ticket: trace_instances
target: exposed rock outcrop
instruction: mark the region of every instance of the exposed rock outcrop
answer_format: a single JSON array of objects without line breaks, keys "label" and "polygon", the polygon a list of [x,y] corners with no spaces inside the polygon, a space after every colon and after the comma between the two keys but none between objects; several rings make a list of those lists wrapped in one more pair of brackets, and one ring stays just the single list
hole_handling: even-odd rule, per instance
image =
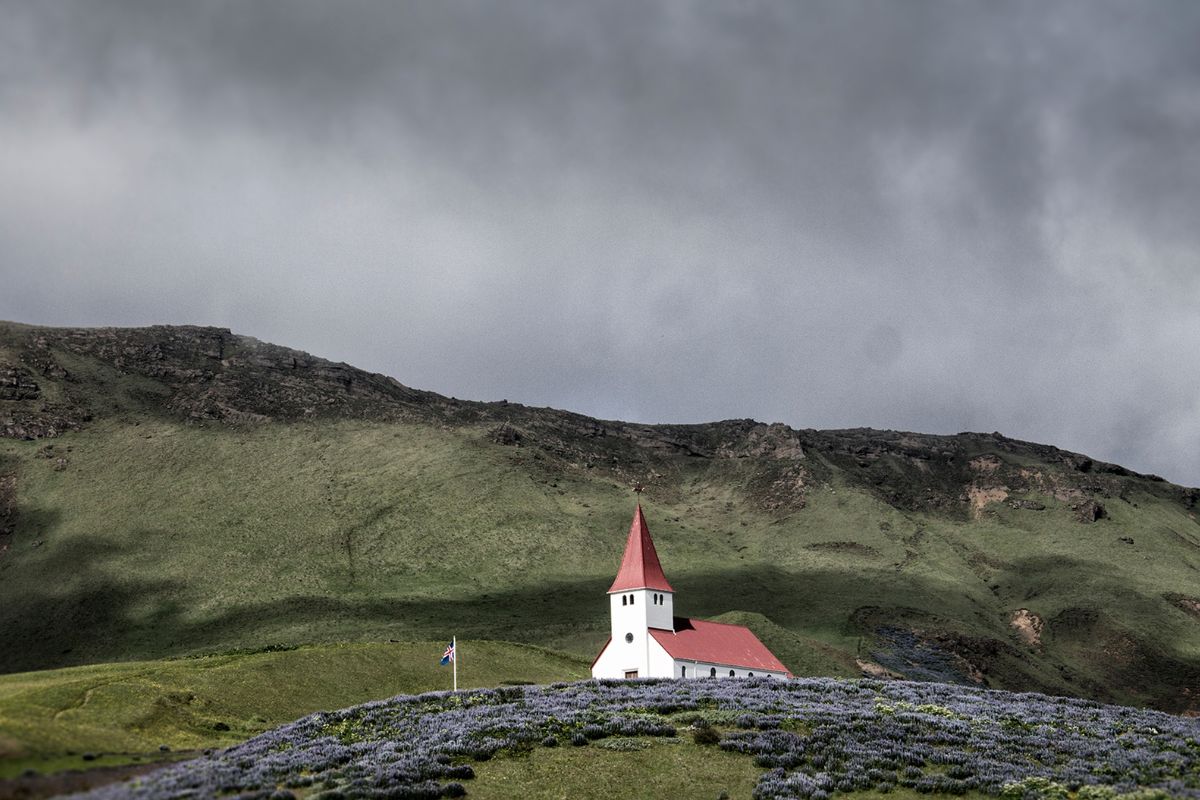
[{"label": "exposed rock outcrop", "polygon": [[1025,608],[1021,608],[1014,612],[1010,620],[1010,624],[1015,630],[1018,637],[1025,644],[1031,647],[1038,648],[1041,644],[1041,636],[1044,626],[1044,621],[1040,616]]},{"label": "exposed rock outcrop", "polygon": [[1046,506],[1042,503],[1034,500],[1026,499],[1013,499],[1008,501],[1008,505],[1014,509],[1040,511],[1045,510]]},{"label": "exposed rock outcrop", "polygon": [[1102,503],[1093,499],[1087,499],[1072,505],[1071,507],[1075,517],[1079,522],[1086,523],[1090,523],[1095,522],[1107,516],[1106,510]]},{"label": "exposed rock outcrop", "polygon": [[8,365],[0,364],[0,400],[19,401],[36,400],[40,394],[40,387],[33,378],[26,370]]},{"label": "exposed rock outcrop", "polygon": [[[594,419],[580,414],[501,401],[492,403],[464,401],[406,387],[393,379],[212,327],[160,326],[132,329],[55,329],[0,325],[0,339],[10,361],[0,367],[0,436],[28,439],[46,438],[81,427],[91,419],[139,408],[198,423],[253,425],[336,418],[425,423],[447,428],[473,428],[522,459],[529,450],[549,469],[600,469],[622,484],[676,475],[690,462],[732,460],[747,463],[742,491],[757,507],[777,514],[805,510],[815,489],[839,481],[865,490],[899,510],[946,514],[962,519],[983,514],[988,504],[1007,501],[1012,508],[1041,510],[1041,502],[1007,498],[1027,494],[1053,497],[1072,506],[1082,521],[1095,521],[1106,514],[1098,498],[1121,496],[1129,470],[1045,445],[1016,441],[995,433],[933,435],[871,429],[811,430],[741,419],[690,425],[648,425]],[[1179,500],[1195,505],[1198,494],[1180,489]],[[123,393],[121,406],[109,400],[114,388]]]}]

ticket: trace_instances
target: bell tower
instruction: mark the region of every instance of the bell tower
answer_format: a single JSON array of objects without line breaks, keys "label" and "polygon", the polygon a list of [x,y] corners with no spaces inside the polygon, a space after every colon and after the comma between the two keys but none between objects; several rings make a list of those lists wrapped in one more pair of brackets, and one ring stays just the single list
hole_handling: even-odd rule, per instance
[{"label": "bell tower", "polygon": [[649,674],[650,628],[674,632],[673,597],[674,591],[664,575],[639,502],[632,521],[620,569],[608,592],[610,600],[611,640],[614,653],[621,663],[631,667],[625,670],[627,677],[643,677]]}]

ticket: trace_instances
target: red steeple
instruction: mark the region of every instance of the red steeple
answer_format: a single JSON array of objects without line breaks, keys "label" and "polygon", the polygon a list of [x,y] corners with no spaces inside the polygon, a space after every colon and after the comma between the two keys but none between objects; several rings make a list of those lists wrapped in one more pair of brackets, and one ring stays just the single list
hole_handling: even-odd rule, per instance
[{"label": "red steeple", "polygon": [[650,589],[670,592],[674,591],[665,577],[639,503],[631,525],[621,565],[615,580],[608,593],[640,589]]}]

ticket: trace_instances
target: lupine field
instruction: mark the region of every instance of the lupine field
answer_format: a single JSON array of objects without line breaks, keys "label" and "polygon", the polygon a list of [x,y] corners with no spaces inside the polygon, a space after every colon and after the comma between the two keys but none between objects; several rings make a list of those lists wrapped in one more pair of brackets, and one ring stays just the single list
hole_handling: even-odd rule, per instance
[{"label": "lupine field", "polygon": [[164,769],[130,783],[109,786],[86,795],[92,798],[157,798],[234,796],[244,798],[437,798],[469,795],[474,762],[542,747],[588,747],[607,737],[691,737],[752,759],[763,769],[754,798],[819,800],[859,790],[891,791],[897,788],[932,794],[982,793],[1013,798],[1200,797],[1200,720],[1074,699],[923,683],[805,679],[779,681],[761,678],[745,680],[658,680],[585,682],[398,697],[338,711],[316,713],[234,747]]}]

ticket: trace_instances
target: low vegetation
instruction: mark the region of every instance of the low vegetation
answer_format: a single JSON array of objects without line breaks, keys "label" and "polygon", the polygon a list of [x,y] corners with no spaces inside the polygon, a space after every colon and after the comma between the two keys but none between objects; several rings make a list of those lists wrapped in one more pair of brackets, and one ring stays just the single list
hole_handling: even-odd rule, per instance
[{"label": "low vegetation", "polygon": [[[678,747],[684,762],[696,757],[696,748],[717,748],[712,764],[729,765],[728,754],[741,754],[761,771],[752,795],[759,800],[823,800],[837,793],[999,794],[1015,798],[1200,797],[1200,727],[1196,722],[1160,713],[1072,699],[920,683],[812,679],[788,680],[596,681],[407,696],[309,716],[234,747],[91,793],[91,798],[163,798],[232,795],[267,798],[433,798],[471,795],[475,779],[494,758],[528,759],[534,751],[550,748],[571,778],[551,779],[549,789],[562,791],[562,784],[592,784],[585,796],[627,796],[620,781],[600,783],[606,773],[580,771],[581,765],[610,763],[608,756],[581,758],[566,754],[593,748],[628,758],[631,766],[646,761],[650,781],[674,760],[665,745],[656,746],[656,758],[641,759],[647,738]],[[487,771],[479,796],[506,796],[495,788],[510,777],[538,770],[514,765]],[[687,730],[719,729],[717,744],[688,743]],[[718,784],[736,785],[744,769],[722,770]],[[643,780],[640,771],[626,779],[632,785]]]}]

